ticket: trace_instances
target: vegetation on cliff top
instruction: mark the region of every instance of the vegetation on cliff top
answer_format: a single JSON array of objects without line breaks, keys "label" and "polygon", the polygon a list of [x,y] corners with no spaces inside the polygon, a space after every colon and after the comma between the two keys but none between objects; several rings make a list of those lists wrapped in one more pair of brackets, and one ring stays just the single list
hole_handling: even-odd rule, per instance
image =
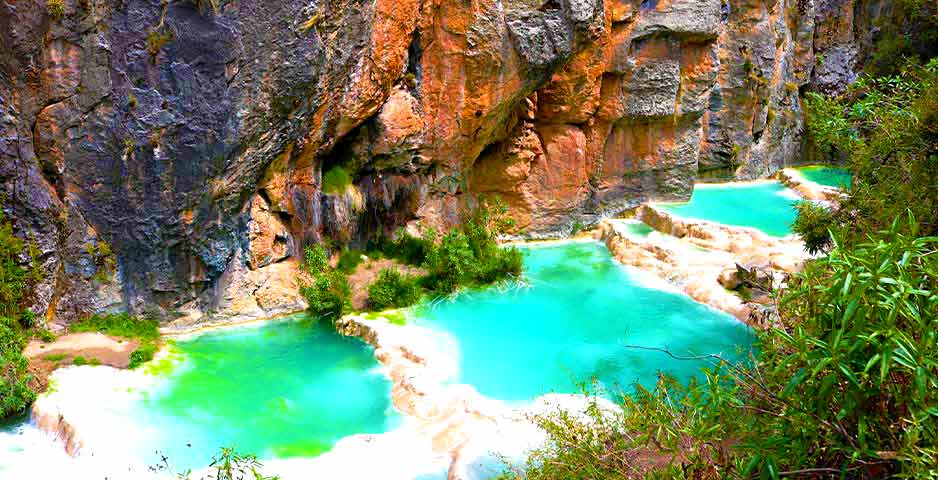
[{"label": "vegetation on cliff top", "polygon": [[[504,204],[496,200],[482,202],[478,208],[469,214],[464,222],[438,239],[436,231],[429,228],[420,239],[400,230],[394,239],[380,238],[369,244],[368,255],[374,257],[383,256],[396,259],[406,264],[424,268],[428,274],[418,278],[392,270],[383,270],[369,288],[369,308],[376,310],[405,307],[415,304],[423,294],[436,295],[447,295],[462,287],[482,286],[520,274],[522,269],[522,255],[516,247],[503,248],[498,245],[497,237],[513,224]],[[333,321],[351,310],[350,299],[351,293],[346,275],[360,263],[361,253],[353,250],[343,252],[335,268],[329,266],[328,253],[321,244],[306,250],[304,269],[310,280],[301,280],[301,292],[307,300],[311,312],[318,317]]]},{"label": "vegetation on cliff top", "polygon": [[646,478],[938,478],[938,236],[938,188],[933,177],[938,168],[938,59],[921,65],[913,56],[883,77],[862,79],[840,98],[808,95],[808,128],[819,152],[848,158],[854,177],[848,196],[835,210],[803,206],[795,228],[812,250],[829,254],[808,264],[804,272],[793,277],[779,299],[780,327],[759,333],[758,352],[747,365],[731,365],[715,355],[701,382],[682,385],[664,375],[652,391],[639,387],[621,401],[621,413],[604,412],[595,404],[585,418],[563,413],[539,418],[551,440],[524,465],[515,466],[503,475],[508,478],[543,479],[590,478],[619,479]]}]

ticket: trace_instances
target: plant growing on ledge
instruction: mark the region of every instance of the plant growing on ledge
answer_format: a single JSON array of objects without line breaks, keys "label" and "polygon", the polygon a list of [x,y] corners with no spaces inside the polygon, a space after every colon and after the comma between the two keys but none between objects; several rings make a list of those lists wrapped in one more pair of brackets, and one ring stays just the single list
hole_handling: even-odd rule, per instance
[{"label": "plant growing on ledge", "polygon": [[352,179],[350,175],[342,166],[336,165],[324,173],[322,177],[322,191],[330,195],[337,195],[345,192],[348,187],[352,184]]},{"label": "plant growing on ledge", "polygon": [[59,20],[64,17],[65,13],[65,9],[64,0],[46,0],[46,6],[47,12],[51,18],[55,20]]},{"label": "plant growing on ledge", "polygon": [[394,308],[406,307],[414,304],[419,300],[420,291],[417,277],[401,273],[395,269],[382,269],[377,278],[368,288],[368,295],[369,306],[374,310],[379,311]]},{"label": "plant growing on ledge", "polygon": [[304,271],[310,277],[311,283],[301,279],[300,293],[307,299],[310,312],[319,318],[334,322],[350,309],[350,301],[351,293],[346,275],[341,271],[332,268],[329,264],[327,251],[321,244],[314,247],[305,247]]}]

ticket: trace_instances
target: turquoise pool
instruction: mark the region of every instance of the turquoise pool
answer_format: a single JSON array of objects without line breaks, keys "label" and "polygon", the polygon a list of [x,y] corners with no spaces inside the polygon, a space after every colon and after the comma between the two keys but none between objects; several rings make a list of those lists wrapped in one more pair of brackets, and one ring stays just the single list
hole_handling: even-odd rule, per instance
[{"label": "turquoise pool", "polygon": [[822,185],[839,188],[850,188],[852,181],[852,174],[847,170],[843,168],[827,166],[809,166],[796,169],[805,179]]},{"label": "turquoise pool", "polygon": [[781,237],[792,233],[790,228],[796,217],[795,204],[801,200],[778,181],[765,181],[739,184],[700,184],[696,185],[690,202],[677,204],[659,204],[662,209],[679,216],[716,222],[736,226],[753,227],[773,236]]},{"label": "turquoise pool", "polygon": [[184,361],[169,371],[166,384],[148,396],[139,407],[142,423],[159,426],[158,433],[145,441],[150,450],[160,449],[175,465],[190,467],[204,465],[222,446],[236,446],[240,452],[254,453],[261,458],[310,457],[327,451],[341,438],[352,434],[385,432],[397,426],[400,420],[390,403],[390,382],[378,371],[372,348],[357,339],[340,336],[327,327],[308,320],[275,322],[252,328],[219,330],[177,343],[175,349]]},{"label": "turquoise pool", "polygon": [[511,402],[524,402],[547,393],[579,393],[583,384],[593,379],[610,392],[628,391],[637,382],[647,386],[654,384],[660,370],[687,381],[706,365],[701,361],[675,360],[661,352],[631,349],[624,345],[667,348],[677,355],[719,353],[738,360],[754,339],[748,328],[730,316],[695,302],[685,295],[647,286],[640,275],[627,270],[615,261],[604,246],[596,242],[573,242],[523,248],[526,284],[461,293],[452,300],[418,307],[416,314],[418,323],[449,333],[458,344],[461,368],[459,381],[473,385],[484,395]]}]

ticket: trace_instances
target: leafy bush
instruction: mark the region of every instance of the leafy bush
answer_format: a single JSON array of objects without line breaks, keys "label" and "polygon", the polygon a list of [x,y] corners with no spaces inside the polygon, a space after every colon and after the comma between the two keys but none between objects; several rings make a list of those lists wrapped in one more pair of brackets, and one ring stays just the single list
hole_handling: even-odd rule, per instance
[{"label": "leafy bush", "polygon": [[828,209],[813,202],[806,201],[798,203],[796,207],[798,215],[792,229],[796,233],[801,237],[805,244],[805,247],[808,252],[815,254],[828,251],[830,249],[832,242],[829,231],[833,226],[833,215]]},{"label": "leafy bush", "polygon": [[100,332],[112,336],[149,341],[154,341],[159,338],[158,321],[151,319],[143,319],[124,313],[118,314],[93,315],[69,326],[70,332]]},{"label": "leafy bush", "polygon": [[28,372],[28,361],[21,353],[26,344],[25,338],[18,331],[18,327],[12,319],[0,317],[0,419],[23,411],[32,403],[36,395],[29,384],[33,378]]},{"label": "leafy bush", "polygon": [[[22,315],[32,315],[31,312],[27,314],[24,305],[30,287],[42,278],[42,267],[37,261],[39,253],[33,245],[27,243],[13,235],[12,225],[4,220],[3,212],[0,212],[0,316],[10,318],[22,323],[29,323],[28,320],[22,320]],[[24,254],[31,259],[28,265],[22,265],[19,258]]]},{"label": "leafy bush", "polygon": [[312,279],[312,283],[302,282],[300,292],[307,300],[310,312],[319,318],[325,319],[333,322],[350,310],[350,302],[351,292],[346,275],[342,271],[330,269],[328,262],[328,254],[321,244],[313,248],[307,247],[305,251],[305,271]]},{"label": "leafy bush", "polygon": [[368,243],[369,255],[396,259],[410,265],[418,266],[423,264],[428,254],[433,250],[437,237],[436,231],[429,227],[421,238],[412,236],[403,229],[397,231],[393,238],[382,236]]},{"label": "leafy bush", "polygon": [[[34,246],[25,242],[13,235],[12,225],[4,220],[2,212],[0,212],[0,419],[24,411],[32,402],[36,395],[30,386],[33,377],[28,372],[28,362],[21,352],[25,348],[27,335],[23,330],[33,327],[36,323],[34,314],[25,308],[30,290],[42,277],[41,266],[38,261],[38,252]],[[29,260],[25,265],[20,262],[23,255]]]},{"label": "leafy bush", "polygon": [[80,366],[82,366],[88,364],[88,360],[83,356],[78,356],[74,357],[72,361],[73,365]]},{"label": "leafy bush", "polygon": [[878,78],[862,77],[841,98],[830,98],[814,95],[807,98],[808,128],[817,150],[838,153],[848,156],[853,179],[849,197],[840,202],[840,207],[833,213],[832,228],[842,230],[843,241],[851,243],[863,240],[864,232],[888,229],[899,208],[909,208],[922,222],[922,235],[938,235],[938,222],[933,221],[938,210],[938,184],[933,177],[938,168],[938,57],[925,65],[907,63],[900,74]]},{"label": "leafy bush", "polygon": [[361,251],[356,249],[345,249],[340,256],[336,268],[341,271],[349,274],[353,272],[363,260],[363,255]]},{"label": "leafy bush", "polygon": [[382,269],[376,280],[368,286],[369,298],[369,305],[372,309],[377,311],[389,309],[406,307],[414,304],[419,300],[420,292],[417,278],[409,275],[403,274],[395,269]]},{"label": "leafy bush", "polygon": [[336,165],[323,174],[322,181],[322,191],[328,194],[334,195],[343,193],[352,183],[352,179],[349,173],[341,166]]},{"label": "leafy bush", "polygon": [[521,273],[522,267],[522,255],[516,247],[503,248],[498,245],[497,236],[513,225],[513,221],[507,216],[507,207],[496,199],[493,203],[483,202],[459,228],[452,230],[445,235],[439,245],[428,252],[424,264],[429,273],[429,285],[441,293],[449,293],[455,291],[458,287],[493,283]]},{"label": "leafy bush", "polygon": [[456,290],[459,286],[471,284],[478,271],[477,260],[466,235],[461,230],[451,230],[442,239],[440,245],[433,249],[425,259],[424,266],[429,271],[430,286],[441,293],[450,293]]},{"label": "leafy bush", "polygon": [[46,6],[47,12],[50,17],[55,20],[59,20],[64,17],[65,13],[65,9],[64,0],[46,0]]},{"label": "leafy bush", "polygon": [[143,343],[131,353],[128,368],[133,369],[137,368],[143,364],[153,359],[157,349],[156,345],[152,343]]}]

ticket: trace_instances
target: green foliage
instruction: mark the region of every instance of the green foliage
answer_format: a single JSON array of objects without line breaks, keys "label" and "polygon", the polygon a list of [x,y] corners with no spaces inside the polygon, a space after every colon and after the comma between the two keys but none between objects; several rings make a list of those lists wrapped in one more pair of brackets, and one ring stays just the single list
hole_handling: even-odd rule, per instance
[{"label": "green foliage", "polygon": [[336,165],[323,174],[322,181],[322,190],[327,194],[334,195],[344,193],[348,187],[352,184],[352,179],[350,175],[342,166]]},{"label": "green foliage", "polygon": [[73,365],[80,366],[81,366],[85,365],[89,363],[87,359],[83,356],[78,356],[74,357],[72,361]]},{"label": "green foliage", "polygon": [[[622,399],[622,414],[589,413],[587,421],[556,414],[541,419],[552,440],[519,471],[528,479],[597,478],[777,478],[785,476],[859,478],[934,478],[938,473],[938,312],[938,237],[920,237],[915,220],[895,221],[888,230],[871,235],[866,242],[851,246],[837,242],[829,255],[810,264],[803,274],[796,276],[779,310],[785,327],[761,333],[758,344],[759,356],[748,365],[733,365],[711,355],[717,366],[704,374],[705,381],[685,386],[663,377],[652,392],[638,388],[634,396]],[[650,457],[657,461],[641,463]]]},{"label": "green foliage", "polygon": [[833,214],[826,208],[813,202],[801,202],[796,205],[798,213],[795,223],[792,227],[792,231],[800,236],[804,242],[806,250],[812,254],[816,254],[828,251],[833,243],[829,232],[833,225]]},{"label": "green foliage", "polygon": [[[2,212],[0,212],[0,316],[11,318],[24,323],[29,323],[28,319],[21,320],[26,311],[24,304],[27,300],[27,293],[30,287],[39,281],[42,276],[41,266],[38,262],[39,253],[34,247],[13,235],[12,225],[4,220]],[[27,260],[25,266],[21,259],[21,255]]]},{"label": "green foliage", "polygon": [[143,364],[153,359],[157,349],[156,345],[153,343],[143,343],[131,353],[128,368],[133,369],[137,368]]},{"label": "green foliage", "polygon": [[48,361],[55,362],[59,362],[65,358],[67,356],[64,354],[51,354],[43,356],[45,357],[43,358]]},{"label": "green foliage", "polygon": [[420,290],[417,277],[404,274],[395,269],[384,269],[379,272],[377,279],[368,286],[369,300],[369,306],[374,310],[379,311],[394,308],[406,307],[414,304],[419,300]]},{"label": "green foliage", "polygon": [[233,448],[222,447],[218,454],[213,457],[208,469],[202,476],[194,477],[191,471],[175,473],[169,464],[169,459],[164,456],[159,464],[149,467],[152,472],[166,472],[172,474],[178,480],[279,480],[278,476],[265,476],[261,474],[262,464],[255,456],[237,453]]},{"label": "green foliage", "polygon": [[306,299],[309,305],[309,310],[317,317],[333,322],[351,309],[350,301],[351,293],[346,275],[342,271],[332,269],[328,262],[328,254],[321,244],[313,248],[307,247],[305,251],[305,262],[304,267],[307,274],[312,280],[311,282],[301,280],[300,292]]},{"label": "green foliage", "polygon": [[73,324],[68,328],[72,332],[100,332],[112,336],[149,341],[154,341],[159,338],[158,321],[151,319],[143,319],[124,313],[118,314],[93,315]]},{"label": "green foliage", "polygon": [[30,385],[32,377],[28,372],[28,361],[21,353],[26,344],[25,338],[19,331],[19,326],[12,319],[0,317],[0,419],[4,418],[23,411],[32,403],[36,395]]},{"label": "green foliage", "polygon": [[[152,58],[155,60],[158,55],[167,42],[173,38],[173,33],[170,29],[157,28],[149,32],[146,37],[146,47]],[[133,108],[137,103],[136,102],[130,107]]]},{"label": "green foliage", "polygon": [[353,273],[363,260],[363,255],[361,251],[356,249],[344,249],[339,258],[336,268],[341,271],[348,274]]},{"label": "green foliage", "polygon": [[497,236],[513,225],[513,221],[507,216],[507,208],[499,200],[490,203],[484,201],[461,226],[448,232],[437,246],[427,253],[423,266],[428,270],[428,285],[440,293],[451,293],[461,286],[481,285],[496,282],[521,273],[522,267],[522,255],[516,247],[503,248],[498,245]]},{"label": "green foliage", "polygon": [[888,228],[899,208],[909,208],[922,222],[923,235],[938,235],[938,223],[934,214],[938,209],[938,184],[932,178],[938,167],[938,58],[924,65],[907,63],[899,75],[877,78],[861,77],[843,97],[829,99],[815,94],[806,99],[809,132],[818,152],[839,153],[848,157],[853,180],[849,197],[840,202],[840,207],[834,212],[832,228],[843,230],[844,241],[850,243],[863,240],[862,233]]},{"label": "green foliage", "polygon": [[46,6],[47,12],[50,17],[55,20],[59,20],[64,17],[65,13],[65,7],[64,0],[46,0]]},{"label": "green foliage", "polygon": [[369,241],[367,248],[370,256],[381,256],[396,259],[410,265],[419,266],[425,261],[427,254],[433,250],[437,235],[434,229],[428,227],[422,238],[412,236],[403,229],[399,229],[392,239],[384,236]]},{"label": "green foliage", "polygon": [[37,327],[34,331],[34,336],[43,342],[48,343],[56,340],[56,336],[53,332],[46,328],[41,327]]},{"label": "green foliage", "polygon": [[42,277],[41,266],[38,261],[39,253],[36,248],[13,235],[12,225],[4,219],[0,211],[0,419],[21,412],[26,409],[35,398],[35,393],[30,386],[33,377],[28,372],[28,361],[21,353],[26,344],[27,333],[22,330],[34,327],[36,323],[35,315],[26,308],[30,290]]}]

